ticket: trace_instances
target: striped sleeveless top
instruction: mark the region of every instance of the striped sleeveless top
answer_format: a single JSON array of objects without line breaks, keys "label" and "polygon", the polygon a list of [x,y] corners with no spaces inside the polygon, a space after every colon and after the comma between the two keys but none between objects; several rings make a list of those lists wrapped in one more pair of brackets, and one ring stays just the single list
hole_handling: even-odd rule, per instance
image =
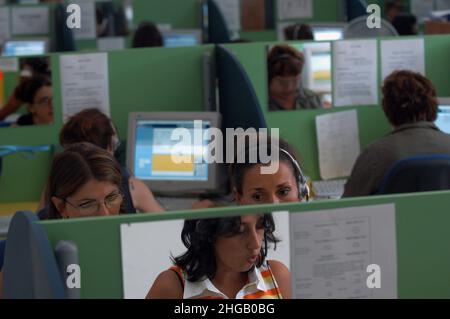
[{"label": "striped sleeveless top", "polygon": [[[235,299],[282,299],[281,292],[269,265],[265,262],[262,266],[258,268],[254,267],[254,269],[248,273],[248,278],[247,282],[237,294]],[[208,278],[195,282],[191,282],[185,278],[187,278],[186,272],[177,266],[174,266],[169,269],[176,273],[183,288],[183,299],[229,299],[226,295],[218,290]]]}]

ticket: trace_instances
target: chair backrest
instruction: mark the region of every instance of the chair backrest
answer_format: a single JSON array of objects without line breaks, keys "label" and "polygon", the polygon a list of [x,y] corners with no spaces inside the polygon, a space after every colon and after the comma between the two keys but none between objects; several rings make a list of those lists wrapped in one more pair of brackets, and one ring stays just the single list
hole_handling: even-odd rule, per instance
[{"label": "chair backrest", "polygon": [[14,216],[11,221],[6,244],[5,257],[3,271],[3,292],[4,298],[37,299],[63,299],[67,297],[65,288],[52,247],[41,225],[37,224],[38,218],[35,214],[28,212],[17,212]]},{"label": "chair backrest", "polygon": [[405,193],[444,190],[450,189],[450,155],[439,154],[437,155],[426,155],[410,157],[400,160],[394,164],[384,179],[379,190],[379,194]]},{"label": "chair backrest", "polygon": [[208,0],[208,15],[209,23],[208,21],[209,34],[208,39],[209,43],[218,44],[228,43],[232,41],[231,40],[230,32],[227,25],[224,17],[219,7],[214,0]]}]

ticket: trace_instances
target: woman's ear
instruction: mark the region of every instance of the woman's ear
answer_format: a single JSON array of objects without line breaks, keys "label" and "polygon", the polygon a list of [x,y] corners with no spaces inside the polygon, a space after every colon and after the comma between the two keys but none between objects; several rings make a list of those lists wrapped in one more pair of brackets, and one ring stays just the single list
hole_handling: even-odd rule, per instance
[{"label": "woman's ear", "polygon": [[241,204],[242,202],[242,195],[240,194],[239,193],[236,189],[237,188],[233,188],[233,191],[232,191],[235,202],[238,202],[236,203]]},{"label": "woman's ear", "polygon": [[64,200],[54,196],[52,196],[51,199],[52,202],[55,207],[59,213],[62,218],[68,218],[67,212],[66,212],[65,208],[65,204]]}]

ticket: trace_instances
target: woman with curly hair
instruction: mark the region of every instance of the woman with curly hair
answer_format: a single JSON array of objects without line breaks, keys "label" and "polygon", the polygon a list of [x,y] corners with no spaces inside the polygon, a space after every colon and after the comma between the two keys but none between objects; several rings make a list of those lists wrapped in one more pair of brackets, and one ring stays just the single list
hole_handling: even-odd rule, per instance
[{"label": "woman with curly hair", "polygon": [[436,92],[432,82],[421,74],[403,70],[394,72],[386,78],[382,89],[383,97],[382,106],[385,114],[393,129],[388,135],[368,146],[359,156],[354,166],[350,177],[345,186],[344,197],[372,195],[377,193],[386,174],[397,161],[408,157],[421,155],[444,154],[450,155],[450,135],[444,133],[437,128],[434,123],[436,119],[438,110]]}]

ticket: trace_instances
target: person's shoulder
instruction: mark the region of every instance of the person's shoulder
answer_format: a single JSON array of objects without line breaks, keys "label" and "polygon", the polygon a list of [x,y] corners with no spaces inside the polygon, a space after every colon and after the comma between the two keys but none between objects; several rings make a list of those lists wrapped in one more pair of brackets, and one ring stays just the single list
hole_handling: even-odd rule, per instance
[{"label": "person's shoulder", "polygon": [[272,272],[281,291],[283,299],[290,299],[292,295],[291,280],[291,274],[289,270],[286,265],[279,261],[273,260],[268,260],[267,263],[269,265],[270,269]]},{"label": "person's shoulder", "polygon": [[179,279],[175,271],[169,269],[161,272],[155,280],[146,297],[148,299],[183,299],[183,288]]},{"label": "person's shoulder", "polygon": [[268,260],[267,263],[274,274],[277,273],[286,274],[290,275],[290,271],[289,270],[285,264],[279,261],[275,260]]}]

